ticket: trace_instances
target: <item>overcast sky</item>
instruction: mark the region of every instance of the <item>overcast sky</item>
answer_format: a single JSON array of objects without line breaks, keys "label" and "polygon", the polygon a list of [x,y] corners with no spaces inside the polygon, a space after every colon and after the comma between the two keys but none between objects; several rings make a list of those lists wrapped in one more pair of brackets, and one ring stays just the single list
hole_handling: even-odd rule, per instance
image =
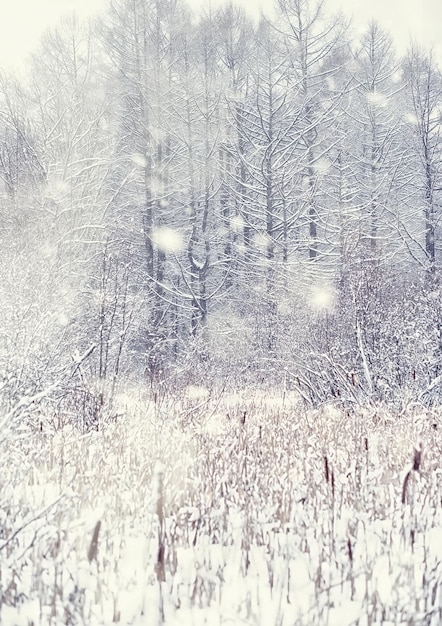
[{"label": "overcast sky", "polygon": [[[375,17],[393,36],[400,52],[405,51],[411,35],[421,42],[433,47],[439,59],[442,60],[442,0],[328,0],[328,6],[332,9],[342,8],[346,12],[354,16],[354,28],[361,29],[371,17]],[[37,46],[40,35],[46,27],[55,24],[63,13],[74,9],[81,15],[89,15],[100,12],[108,0],[0,0],[0,67],[11,66],[16,62],[20,62],[26,58],[26,54]],[[260,4],[264,7],[273,4],[272,0],[237,0],[241,4],[255,10]],[[208,3],[210,0],[190,0],[193,5]],[[217,4],[222,0],[212,0],[212,4]]]}]

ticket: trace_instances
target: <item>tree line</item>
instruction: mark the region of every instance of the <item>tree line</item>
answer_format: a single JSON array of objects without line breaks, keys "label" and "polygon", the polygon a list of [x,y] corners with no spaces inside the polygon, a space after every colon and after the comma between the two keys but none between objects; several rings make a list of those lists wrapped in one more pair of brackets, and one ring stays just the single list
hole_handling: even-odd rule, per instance
[{"label": "tree line", "polygon": [[25,79],[0,73],[0,228],[2,266],[1,305],[4,322],[0,345],[3,404],[8,409],[50,387],[44,401],[60,413],[82,405],[85,414],[101,412],[128,381],[141,380],[156,390],[183,384],[285,384],[297,389],[308,404],[335,399],[344,402],[432,402],[437,398],[442,365],[441,238],[440,232],[442,75],[432,53],[413,44],[404,58],[397,55],[390,35],[373,21],[356,37],[344,15],[333,15],[322,0],[277,0],[272,16],[253,20],[234,3],[195,15],[182,0],[112,0],[101,18],[84,22],[72,15],[44,34],[39,49],[29,59]]}]

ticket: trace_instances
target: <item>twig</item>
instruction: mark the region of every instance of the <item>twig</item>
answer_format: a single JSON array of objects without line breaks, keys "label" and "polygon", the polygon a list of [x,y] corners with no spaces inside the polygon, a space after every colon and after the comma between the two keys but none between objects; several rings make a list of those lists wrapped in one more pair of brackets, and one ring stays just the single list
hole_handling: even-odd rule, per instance
[{"label": "twig", "polygon": [[49,505],[40,513],[36,516],[31,519],[24,524],[13,532],[11,536],[2,544],[0,546],[0,552],[6,547],[25,529],[29,526],[36,521],[40,520],[42,518],[48,513],[50,509],[57,505],[64,497],[65,497],[63,493],[62,495]]}]

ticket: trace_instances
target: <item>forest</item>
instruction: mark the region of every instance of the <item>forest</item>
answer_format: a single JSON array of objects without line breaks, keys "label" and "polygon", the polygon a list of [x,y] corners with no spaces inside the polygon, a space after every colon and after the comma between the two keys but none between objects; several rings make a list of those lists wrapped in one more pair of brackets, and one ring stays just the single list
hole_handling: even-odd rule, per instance
[{"label": "forest", "polygon": [[435,403],[441,395],[442,315],[440,292],[441,235],[440,231],[442,76],[431,51],[412,45],[404,59],[397,56],[390,35],[373,21],[357,39],[344,16],[330,14],[324,1],[278,0],[273,16],[254,20],[233,4],[197,15],[179,0],[113,0],[101,18],[83,23],[73,15],[45,33],[39,49],[28,59],[25,78],[1,73],[0,90],[1,332],[0,355],[3,411],[21,412],[30,404],[45,404],[44,412],[69,413],[71,405],[84,404],[86,421],[111,413],[114,396],[132,381],[161,390],[201,384],[209,386],[283,385],[296,390],[310,407],[332,400],[345,404],[384,403],[401,409],[413,402]]}]

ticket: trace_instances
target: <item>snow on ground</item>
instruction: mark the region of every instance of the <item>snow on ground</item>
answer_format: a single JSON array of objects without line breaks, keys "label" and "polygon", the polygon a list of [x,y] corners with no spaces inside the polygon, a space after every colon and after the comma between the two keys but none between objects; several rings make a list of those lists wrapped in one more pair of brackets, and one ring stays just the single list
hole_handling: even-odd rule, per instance
[{"label": "snow on ground", "polygon": [[[441,443],[435,431],[416,425],[413,416],[374,415],[372,411],[347,412],[333,406],[308,411],[291,394],[260,394],[251,390],[229,394],[201,388],[189,388],[178,396],[150,397],[133,389],[119,399],[124,415],[98,432],[83,435],[70,426],[54,433],[29,431],[27,439],[10,431],[0,450],[0,624],[7,626],[40,626],[66,624],[101,626],[115,624],[184,626],[199,625],[327,626],[436,625],[442,623],[442,496]],[[422,445],[422,460],[418,470],[412,470],[415,444]]]}]

